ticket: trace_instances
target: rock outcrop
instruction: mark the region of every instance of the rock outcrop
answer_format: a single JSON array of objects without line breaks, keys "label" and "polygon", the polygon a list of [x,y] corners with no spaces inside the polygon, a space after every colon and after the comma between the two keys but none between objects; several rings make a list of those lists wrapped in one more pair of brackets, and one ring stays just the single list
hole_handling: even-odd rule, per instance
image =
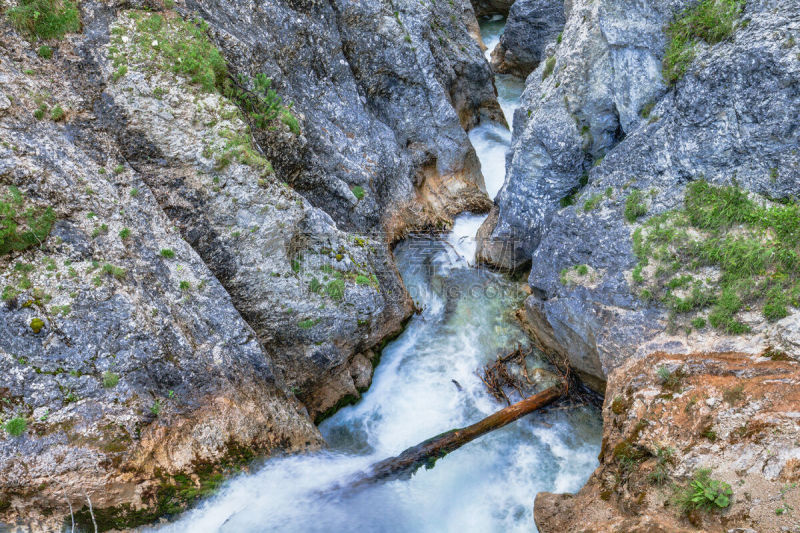
[{"label": "rock outcrop", "polygon": [[565,24],[564,3],[544,0],[518,0],[511,6],[503,33],[498,44],[491,54],[491,65],[496,72],[516,75],[525,78],[544,59],[547,45],[558,41]]},{"label": "rock outcrop", "polygon": [[[792,118],[800,114],[797,1],[726,3],[730,10],[715,27],[729,27],[728,34],[708,39],[689,37],[689,48],[668,48],[667,29],[693,15],[696,3],[568,2],[563,39],[528,78],[522,105],[515,114],[512,151],[507,160],[507,180],[481,232],[480,259],[511,271],[531,264],[529,296],[521,313],[541,347],[568,360],[589,385],[606,394],[604,447],[600,467],[579,495],[539,495],[536,505],[536,522],[541,531],[680,531],[687,530],[726,531],[736,527],[779,532],[798,496],[781,490],[795,481],[797,428],[790,406],[797,391],[798,334],[800,330],[797,193],[800,176],[800,133]],[[733,504],[708,513],[668,504],[673,490],[649,482],[656,466],[681,487],[693,480],[719,479],[733,486]],[[655,372],[661,367],[685,380],[672,391],[665,390]],[[703,1],[701,9],[724,4]],[[669,84],[661,73],[668,62]],[[713,468],[709,479],[698,469]]]},{"label": "rock outcrop", "polygon": [[[770,345],[791,350],[796,335],[798,311],[789,305],[787,317],[771,322],[759,313],[742,317],[751,332],[748,336],[723,334],[719,328],[693,327],[687,321],[675,320],[675,307],[640,295],[649,285],[635,281],[632,273],[639,260],[634,252],[634,237],[639,227],[646,234],[649,219],[684,208],[688,182],[703,179],[718,185],[735,183],[758,204],[779,198],[787,201],[796,193],[800,175],[799,134],[791,118],[800,111],[800,100],[793,88],[800,75],[796,45],[790,30],[797,22],[789,1],[777,13],[766,3],[747,3],[741,18],[750,22],[739,26],[730,38],[713,46],[700,42],[684,77],[667,91],[660,73],[661,58],[654,43],[663,42],[663,35],[645,40],[651,48],[636,48],[636,54],[646,54],[634,67],[613,69],[613,78],[605,75],[614,57],[621,66],[624,47],[610,52],[585,44],[569,49],[579,35],[588,35],[594,26],[589,15],[581,26],[583,11],[571,11],[552,73],[541,82],[542,66],[529,78],[523,105],[517,112],[508,179],[486,224],[496,221],[491,235],[497,237],[506,232],[519,238],[511,243],[501,238],[482,247],[482,258],[489,260],[494,250],[507,252],[515,243],[516,257],[506,252],[501,266],[512,268],[533,259],[529,281],[533,294],[526,302],[527,318],[544,346],[569,357],[582,374],[602,380],[608,373],[630,357],[660,350],[691,352],[698,350],[761,352]],[[667,20],[661,3],[649,16],[634,17],[622,10],[616,20]],[[586,265],[592,276],[566,276],[579,265]],[[618,13],[605,4],[592,8],[601,13]],[[580,64],[589,75],[586,83],[575,71]],[[581,187],[579,173],[586,169],[586,185]],[[559,197],[575,204],[558,208]],[[607,152],[591,169],[586,164]]]},{"label": "rock outcrop", "polygon": [[[53,61],[35,60],[28,44],[4,27],[0,72],[4,94],[12,103],[0,119],[0,169],[2,197],[17,190],[24,210],[51,207],[56,221],[42,245],[1,258],[0,279],[4,300],[0,307],[0,388],[7,433],[0,443],[0,462],[4,473],[0,487],[3,519],[43,530],[57,530],[70,505],[77,511],[91,501],[99,516],[109,506],[108,518],[114,525],[156,518],[161,504],[179,506],[184,502],[161,499],[172,475],[191,475],[202,465],[213,465],[277,451],[291,451],[321,446],[322,440],[302,406],[292,395],[273,361],[214,274],[174,228],[140,173],[133,169],[91,109],[99,99],[100,72],[83,60],[79,43],[62,42]],[[38,107],[47,111],[40,121],[33,116]],[[54,121],[56,105],[66,114]]]},{"label": "rock outcrop", "polygon": [[584,174],[625,136],[641,125],[643,121],[639,114],[642,107],[660,97],[666,91],[661,72],[661,62],[666,42],[664,26],[685,3],[633,2],[621,0],[605,2],[578,1],[565,4],[566,23],[561,40],[528,78],[520,106],[514,114],[512,148],[506,171],[506,182],[495,200],[494,211],[482,228],[478,254],[479,259],[504,269],[520,269],[527,265],[560,202],[585,183]]},{"label": "rock outcrop", "polygon": [[[261,144],[278,172],[314,205],[322,208],[346,228],[372,228],[385,223],[393,240],[401,236],[410,228],[450,224],[455,213],[465,210],[486,211],[490,205],[485,193],[478,161],[465,131],[484,115],[490,118],[502,117],[495,95],[491,73],[475,37],[478,27],[471,6],[465,1],[426,5],[410,1],[356,2],[270,2],[257,7],[237,1],[189,0],[186,9],[199,12],[209,24],[225,56],[231,59],[236,71],[252,76],[263,72],[302,118],[303,139],[290,145],[265,138]],[[351,192],[356,186],[365,192],[360,200]]]},{"label": "rock outcrop", "polygon": [[[585,486],[575,495],[541,493],[536,497],[534,511],[536,525],[542,533],[569,531],[617,532],[750,531],[791,531],[797,524],[792,512],[800,503],[800,452],[795,408],[800,397],[800,368],[796,360],[774,350],[762,356],[738,353],[669,355],[658,352],[640,360],[631,360],[610,374],[604,408],[604,434],[599,466]],[[718,504],[694,505],[686,496],[695,494],[691,481],[700,481],[704,487],[721,487],[711,481],[728,483],[731,493]],[[721,490],[709,488],[716,496]]]},{"label": "rock outcrop", "polygon": [[[0,463],[6,473],[0,485],[0,519],[36,529],[57,529],[71,510],[82,525],[91,527],[89,500],[100,529],[131,527],[180,510],[218,486],[224,474],[245,466],[253,456],[317,448],[324,444],[313,423],[359,395],[371,382],[372,365],[382,344],[401,329],[413,306],[395,267],[389,243],[409,229],[447,225],[458,211],[488,209],[479,166],[465,130],[499,113],[490,70],[471,34],[478,30],[471,6],[461,2],[438,6],[268,3],[263,5],[180,4],[173,10],[149,3],[121,6],[82,2],[81,33],[43,43],[24,39],[4,17],[0,22],[0,201],[15,227],[0,238],[0,356],[5,436],[0,442]],[[223,87],[229,69],[249,88],[260,73],[273,77],[273,87],[290,107],[267,127],[258,127]],[[371,22],[380,15],[383,29],[377,34]]]}]

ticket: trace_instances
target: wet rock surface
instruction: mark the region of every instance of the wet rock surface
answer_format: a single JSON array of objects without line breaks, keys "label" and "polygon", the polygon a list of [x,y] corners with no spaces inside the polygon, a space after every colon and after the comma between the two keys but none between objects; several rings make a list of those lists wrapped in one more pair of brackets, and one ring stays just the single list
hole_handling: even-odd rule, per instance
[{"label": "wet rock surface", "polygon": [[538,0],[518,0],[511,6],[503,33],[498,44],[491,53],[491,65],[496,72],[512,74],[525,78],[544,59],[547,45],[556,42],[560,37],[565,24],[564,7],[563,3]]}]

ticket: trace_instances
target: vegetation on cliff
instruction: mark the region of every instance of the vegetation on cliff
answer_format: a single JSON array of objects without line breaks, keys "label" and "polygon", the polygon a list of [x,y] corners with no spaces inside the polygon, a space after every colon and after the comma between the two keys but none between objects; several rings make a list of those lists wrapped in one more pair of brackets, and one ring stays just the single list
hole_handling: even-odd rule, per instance
[{"label": "vegetation on cliff", "polygon": [[633,232],[633,248],[639,261],[633,272],[633,282],[643,286],[640,295],[645,299],[658,299],[673,312],[695,318],[694,323],[700,325],[698,314],[710,308],[707,318],[712,326],[731,334],[742,334],[751,329],[738,315],[743,311],[759,310],[768,321],[778,320],[788,315],[787,306],[799,306],[800,299],[800,206],[794,202],[776,203],[750,194],[735,186],[719,187],[700,180],[687,186],[684,208],[652,217]]},{"label": "vegetation on cliff", "polygon": [[21,251],[41,243],[45,240],[50,231],[55,220],[55,215],[52,208],[48,207],[43,209],[30,206],[18,188],[12,186],[7,188],[6,192],[0,198],[0,255],[8,254],[12,251]]},{"label": "vegetation on cliff", "polygon": [[664,78],[670,84],[675,82],[683,76],[696,53],[696,47],[701,40],[709,44],[714,44],[720,42],[730,36],[736,28],[744,6],[744,0],[703,0],[682,12],[667,28],[667,34],[669,41],[664,57]]}]

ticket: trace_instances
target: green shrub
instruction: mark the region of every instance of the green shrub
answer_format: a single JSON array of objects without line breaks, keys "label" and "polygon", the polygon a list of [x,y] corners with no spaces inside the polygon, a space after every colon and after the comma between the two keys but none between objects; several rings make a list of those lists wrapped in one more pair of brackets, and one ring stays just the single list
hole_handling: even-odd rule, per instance
[{"label": "green shrub", "polygon": [[544,80],[551,75],[554,69],[556,62],[555,56],[549,56],[545,62],[545,66],[542,72],[542,80]]},{"label": "green shrub", "polygon": [[639,190],[633,190],[626,199],[625,205],[624,216],[628,222],[633,223],[639,218],[643,216],[647,213],[647,207],[645,202],[643,193]]},{"label": "green shrub", "polygon": [[359,200],[363,198],[365,195],[365,190],[360,186],[353,186],[352,188],[351,186],[351,191],[355,197]]},{"label": "green shrub", "polygon": [[343,299],[345,286],[343,280],[337,279],[329,282],[326,289],[328,296],[334,300],[338,301]]},{"label": "green shrub", "polygon": [[120,377],[118,374],[109,371],[105,371],[102,376],[103,388],[113,388],[118,384]]},{"label": "green shrub", "polygon": [[362,285],[366,285],[370,284],[370,279],[366,276],[362,274],[356,275],[355,282],[358,284]]},{"label": "green shrub", "polygon": [[128,227],[121,229],[118,235],[123,240],[125,240],[129,238],[131,234],[131,230]]},{"label": "green shrub", "polygon": [[61,106],[57,104],[51,110],[50,118],[55,122],[60,122],[65,116],[65,112]]},{"label": "green shrub", "polygon": [[105,263],[102,268],[103,273],[110,275],[118,279],[124,279],[126,276],[126,272],[123,268],[115,266],[109,263]]},{"label": "green shrub", "polygon": [[52,48],[46,45],[43,45],[38,48],[37,53],[40,57],[44,59],[48,59],[52,58],[53,52]]},{"label": "green shrub", "polygon": [[162,408],[160,400],[156,399],[153,403],[150,408],[150,412],[155,416],[159,416],[160,413]]},{"label": "green shrub", "polygon": [[658,367],[657,374],[661,382],[662,387],[666,389],[676,391],[680,388],[684,375],[683,369],[679,368],[674,371],[670,371],[668,367],[662,365]]},{"label": "green shrub", "polygon": [[[258,73],[252,81],[245,77],[229,78],[225,85],[225,95],[238,104],[240,108],[255,127],[261,129],[269,129],[275,119],[286,116],[282,100],[271,87],[272,80],[262,73]],[[252,88],[247,87],[252,84]],[[292,127],[291,120],[289,126]]]},{"label": "green shrub", "polygon": [[702,317],[695,317],[691,322],[692,326],[697,329],[701,329],[705,327],[706,325],[706,319]]},{"label": "green shrub", "polygon": [[4,429],[9,435],[13,437],[17,437],[23,434],[27,427],[27,423],[26,419],[18,416],[7,421],[4,425]]},{"label": "green shrub", "polygon": [[36,119],[39,120],[43,119],[48,109],[48,107],[46,103],[41,103],[37,109],[35,110],[33,114]]},{"label": "green shrub", "polygon": [[745,4],[744,0],[703,0],[679,14],[667,27],[668,44],[665,53],[663,64],[664,79],[669,83],[673,83],[682,77],[695,55],[695,48],[700,39],[710,44],[718,43],[732,34],[737,27],[737,23]]},{"label": "green shrub", "polygon": [[667,473],[668,465],[672,462],[675,451],[672,447],[667,447],[657,446],[655,455],[656,459],[656,464],[649,477],[651,482],[658,485],[664,485],[669,477]]},{"label": "green shrub", "polygon": [[55,221],[55,214],[52,208],[38,209],[31,207],[25,208],[26,201],[17,187],[10,186],[5,194],[0,197],[0,256],[15,251],[21,251],[40,244],[47,238]]},{"label": "green shrub", "polygon": [[66,33],[80,31],[80,25],[79,13],[75,4],[69,0],[20,0],[17,6],[8,11],[8,17],[17,30],[26,34],[32,38],[48,39],[53,38],[62,38]]},{"label": "green shrub", "polygon": [[598,194],[592,194],[584,203],[583,207],[583,211],[588,212],[598,207],[603,197],[602,195]]},{"label": "green shrub", "polygon": [[283,124],[287,125],[292,133],[296,135],[300,134],[300,127],[297,118],[293,115],[289,109],[284,107],[281,111],[280,115],[280,119]]},{"label": "green shrub", "polygon": [[322,285],[319,280],[315,277],[309,282],[310,283],[308,287],[310,291],[314,293],[318,293],[321,289]]},{"label": "green shrub", "polygon": [[309,329],[311,328],[319,322],[319,319],[307,319],[298,322],[298,326],[302,329]]},{"label": "green shrub", "polygon": [[582,265],[577,265],[575,268],[578,274],[582,276],[584,276],[588,274],[588,266],[584,264],[580,264]]},{"label": "green shrub", "polygon": [[183,291],[187,291],[191,289],[191,283],[188,281],[183,280],[179,282],[179,289]]},{"label": "green shrub", "polygon": [[685,513],[695,510],[710,511],[729,507],[733,493],[731,486],[726,482],[710,479],[710,470],[706,469],[697,470],[687,487],[677,487],[672,501]]},{"label": "green shrub", "polygon": [[160,250],[160,255],[165,258],[171,259],[175,257],[175,253],[172,249],[168,248],[165,248]]}]

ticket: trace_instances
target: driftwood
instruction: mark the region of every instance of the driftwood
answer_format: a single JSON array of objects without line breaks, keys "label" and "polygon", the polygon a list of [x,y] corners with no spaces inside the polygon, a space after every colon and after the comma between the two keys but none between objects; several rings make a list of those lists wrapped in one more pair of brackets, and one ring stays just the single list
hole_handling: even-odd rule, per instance
[{"label": "driftwood", "polygon": [[[490,394],[498,401],[504,401],[508,406],[512,403],[505,391],[504,388],[513,388],[521,398],[525,398],[524,388],[534,384],[529,377],[525,359],[532,351],[525,352],[519,344],[516,350],[506,355],[501,355],[492,363],[487,363],[481,372],[474,372],[486,386]],[[511,368],[517,367],[521,376],[515,375]]]},{"label": "driftwood", "polygon": [[478,422],[467,427],[448,431],[405,450],[398,456],[386,459],[373,465],[349,486],[353,488],[366,484],[400,478],[408,478],[421,467],[432,468],[436,461],[469,442],[487,433],[504,426],[536,410],[546,406],[565,395],[568,391],[567,381],[563,384],[550,387],[521,401],[504,408]]}]

